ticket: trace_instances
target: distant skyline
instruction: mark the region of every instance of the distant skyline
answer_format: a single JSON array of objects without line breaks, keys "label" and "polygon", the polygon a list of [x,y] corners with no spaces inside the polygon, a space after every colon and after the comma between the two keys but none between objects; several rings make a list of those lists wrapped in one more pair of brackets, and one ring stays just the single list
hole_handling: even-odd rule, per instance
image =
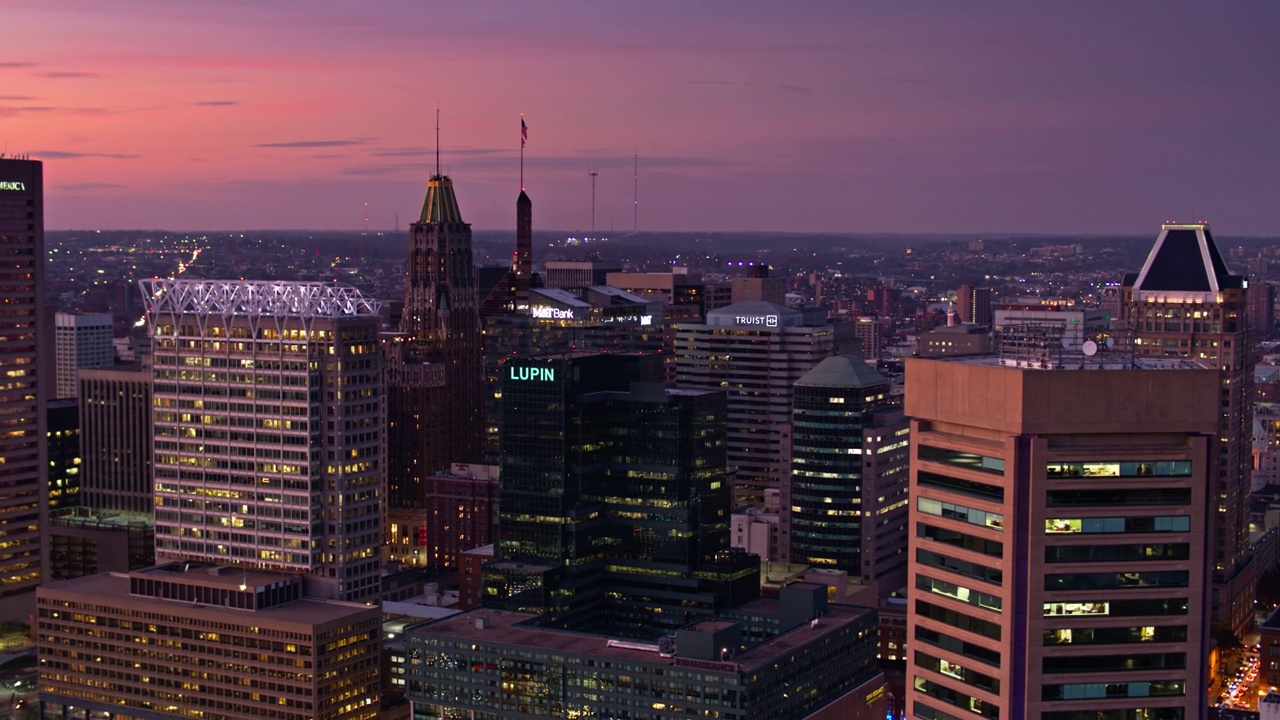
[{"label": "distant skyline", "polygon": [[334,0],[142,1],[8,0],[0,11],[0,150],[44,160],[48,229],[363,229],[367,201],[370,229],[404,228],[417,217],[435,161],[435,114],[440,106],[442,166],[453,179],[464,219],[478,229],[514,229],[521,112],[529,128],[524,171],[537,229],[589,230],[592,168],[596,168],[596,234],[632,231],[633,157],[639,156],[639,229],[643,231],[737,231],[916,233],[1015,232],[1154,235],[1163,220],[1209,220],[1221,235],[1280,236],[1280,150],[1279,46],[1269,37],[1280,24],[1280,4],[1249,2],[945,2],[581,1],[435,3],[387,0],[361,6]]}]

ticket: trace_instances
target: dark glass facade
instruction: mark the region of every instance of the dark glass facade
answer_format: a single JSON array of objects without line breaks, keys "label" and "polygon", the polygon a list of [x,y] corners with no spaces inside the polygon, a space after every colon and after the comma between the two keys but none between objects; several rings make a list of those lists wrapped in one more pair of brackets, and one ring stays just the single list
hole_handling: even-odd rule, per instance
[{"label": "dark glass facade", "polygon": [[485,605],[498,608],[543,614],[549,625],[634,637],[654,637],[755,597],[758,592],[757,559],[729,550],[729,490],[725,475],[724,397],[721,392],[665,390],[659,383],[662,364],[657,356],[599,355],[511,359],[502,365],[502,452],[499,524],[494,563],[486,567]]},{"label": "dark glass facade", "polygon": [[790,485],[783,503],[788,511],[791,562],[847,572],[850,577],[872,580],[893,572],[903,573],[906,563],[908,456],[908,424],[902,415],[899,403],[889,395],[889,383],[856,358],[835,357],[825,360],[797,382],[794,389]]}]

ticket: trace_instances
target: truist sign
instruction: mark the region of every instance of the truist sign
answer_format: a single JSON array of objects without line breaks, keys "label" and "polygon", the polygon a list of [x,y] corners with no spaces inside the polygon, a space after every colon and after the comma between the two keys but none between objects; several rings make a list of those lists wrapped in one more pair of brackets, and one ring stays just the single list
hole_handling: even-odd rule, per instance
[{"label": "truist sign", "polygon": [[735,324],[740,325],[772,327],[778,327],[779,323],[778,315],[774,314],[769,315],[747,316],[734,316]]},{"label": "truist sign", "polygon": [[26,191],[25,183],[18,181],[0,181],[0,191]]},{"label": "truist sign", "polygon": [[530,381],[555,382],[555,368],[531,367],[518,367],[512,366],[509,370],[509,379],[517,381]]}]

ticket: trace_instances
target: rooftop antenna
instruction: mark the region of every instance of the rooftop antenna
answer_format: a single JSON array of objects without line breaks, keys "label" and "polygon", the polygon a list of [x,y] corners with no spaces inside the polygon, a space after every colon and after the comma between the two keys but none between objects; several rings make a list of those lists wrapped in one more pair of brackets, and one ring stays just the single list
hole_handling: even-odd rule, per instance
[{"label": "rooftop antenna", "polygon": [[363,204],[364,214],[364,234],[368,235],[368,224],[369,220],[368,215],[368,203],[366,200]]},{"label": "rooftop antenna", "polygon": [[595,235],[595,197],[596,179],[598,175],[598,167],[594,168],[590,168],[588,174],[591,179],[591,233],[594,238]]},{"label": "rooftop antenna", "polygon": [[435,150],[436,160],[436,176],[440,178],[441,172],[440,149],[440,111],[439,102],[437,103],[436,122],[436,146]]},{"label": "rooftop antenna", "polygon": [[638,151],[636,149],[633,160],[633,234],[638,234]]},{"label": "rooftop antenna", "polygon": [[525,122],[523,113],[520,113],[520,128],[521,132],[520,155],[520,188],[523,193],[525,187],[523,181],[523,168],[524,150],[527,139],[527,126]]}]

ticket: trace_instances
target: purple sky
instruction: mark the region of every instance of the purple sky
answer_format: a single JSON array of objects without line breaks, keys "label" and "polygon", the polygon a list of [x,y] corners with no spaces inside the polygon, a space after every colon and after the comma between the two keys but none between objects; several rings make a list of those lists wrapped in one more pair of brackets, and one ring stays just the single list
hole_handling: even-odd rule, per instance
[{"label": "purple sky", "polygon": [[1280,235],[1280,42],[1280,4],[1267,2],[799,2],[649,0],[561,2],[285,1],[6,0],[0,54],[0,140],[8,150],[45,160],[48,228],[362,228],[366,201],[373,229],[415,219],[434,160],[435,107],[441,107],[443,165],[454,180],[464,218],[478,228],[513,228],[518,181],[519,113],[529,125],[524,182],[535,204],[535,228],[583,231],[590,227],[590,167],[597,167],[597,234],[632,230],[632,153],[639,153],[639,229],[780,231],[1155,233],[1161,220],[1210,220],[1223,235]]}]

